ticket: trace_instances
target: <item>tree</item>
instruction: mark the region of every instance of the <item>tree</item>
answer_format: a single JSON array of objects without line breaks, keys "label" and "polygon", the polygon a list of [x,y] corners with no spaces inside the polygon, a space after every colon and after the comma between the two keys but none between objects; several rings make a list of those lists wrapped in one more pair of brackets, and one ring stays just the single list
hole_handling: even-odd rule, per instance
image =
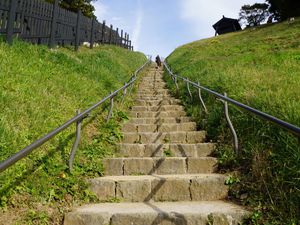
[{"label": "tree", "polygon": [[[75,12],[76,12],[79,10],[86,16],[90,18],[95,17],[94,13],[95,9],[93,5],[91,3],[96,1],[98,0],[59,0],[60,6],[65,9]],[[52,3],[55,1],[53,0],[45,0],[48,2]]]},{"label": "tree", "polygon": [[292,17],[300,16],[300,1],[298,0],[267,0],[267,1],[270,5],[270,10],[269,8],[270,13],[272,13],[277,20],[284,20],[289,18]]},{"label": "tree", "polygon": [[269,5],[265,3],[256,3],[252,5],[246,5],[242,6],[242,7],[239,14],[239,21],[246,25],[251,26],[257,26],[266,19],[269,15],[270,14],[268,10],[269,9]]}]

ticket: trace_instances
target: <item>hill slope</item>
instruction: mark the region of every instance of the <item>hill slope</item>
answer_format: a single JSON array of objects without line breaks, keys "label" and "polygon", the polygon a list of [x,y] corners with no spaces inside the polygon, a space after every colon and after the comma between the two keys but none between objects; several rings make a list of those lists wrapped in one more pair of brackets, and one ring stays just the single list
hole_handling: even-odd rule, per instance
[{"label": "hill slope", "polygon": [[[199,80],[201,84],[221,93],[226,92],[232,98],[294,124],[300,127],[300,20],[296,19],[294,23],[288,24],[287,22],[255,28],[194,42],[180,47],[173,52],[167,59],[173,71],[194,81]],[[222,104],[204,93],[205,99],[209,107],[209,113],[207,117],[200,108],[198,101],[190,101],[187,97],[183,97],[189,112],[197,118],[199,126],[203,125],[203,118],[207,118],[205,125],[212,139],[228,143],[228,145],[220,145],[218,152],[219,157],[224,169],[237,169],[243,174],[241,183],[236,184],[239,188],[232,187],[232,195],[246,204],[251,203],[256,206],[257,212],[253,217],[253,223],[261,224],[269,220],[277,224],[296,224],[300,217],[300,176],[299,172],[300,158],[300,150],[297,139],[283,130],[230,106],[230,114],[239,137],[241,149],[241,156],[236,158],[231,149],[231,136],[224,121]],[[185,86],[181,85],[182,96],[188,96]],[[193,89],[194,99],[197,99],[197,92]],[[169,81],[170,87],[174,89],[174,85]]]},{"label": "hill slope", "polygon": [[[12,47],[0,42],[0,142],[0,161],[5,159],[74,116],[77,109],[83,110],[89,107],[114,90],[120,87],[130,78],[132,73],[146,61],[146,57],[140,53],[133,52],[114,46],[101,46],[92,50],[82,47],[79,52],[62,48],[50,51],[46,46],[36,46],[16,41]],[[113,153],[111,146],[117,139],[121,138],[119,131],[119,122],[127,117],[120,107],[111,122],[103,125],[102,121],[107,113],[106,109],[102,114],[100,109],[95,111],[89,119],[84,120],[84,129],[79,151],[76,156],[75,166],[73,174],[68,173],[67,162],[69,153],[74,140],[74,126],[68,129],[51,141],[32,153],[28,158],[21,161],[6,171],[0,174],[0,207],[0,224],[32,224],[58,224],[65,210],[73,204],[90,201],[95,198],[87,191],[84,179],[89,176],[98,176],[102,174],[101,156]]]}]

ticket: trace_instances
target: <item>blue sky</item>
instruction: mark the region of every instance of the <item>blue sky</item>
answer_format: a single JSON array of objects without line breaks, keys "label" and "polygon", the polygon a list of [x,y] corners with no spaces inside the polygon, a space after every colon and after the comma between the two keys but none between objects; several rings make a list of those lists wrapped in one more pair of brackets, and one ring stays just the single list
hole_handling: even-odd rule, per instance
[{"label": "blue sky", "polygon": [[150,54],[154,56],[158,54],[164,57],[168,56],[176,47],[192,41],[214,36],[214,32],[212,25],[225,15],[226,17],[237,18],[241,6],[245,4],[252,4],[256,2],[264,2],[264,0],[99,0],[93,3],[96,9],[95,13],[99,21],[106,20],[107,24],[111,24],[129,33],[135,49],[146,54]]}]

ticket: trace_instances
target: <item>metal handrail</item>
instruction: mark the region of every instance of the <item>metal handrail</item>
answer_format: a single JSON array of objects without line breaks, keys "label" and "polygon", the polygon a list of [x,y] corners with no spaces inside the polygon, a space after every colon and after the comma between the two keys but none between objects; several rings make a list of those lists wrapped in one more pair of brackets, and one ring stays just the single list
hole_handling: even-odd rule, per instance
[{"label": "metal handrail", "polygon": [[221,99],[247,111],[266,120],[274,123],[287,130],[297,136],[300,137],[300,128],[295,125],[291,124],[287,122],[277,118],[266,113],[239,102],[233,99],[219,93],[208,88],[191,81],[190,80],[179,75],[174,74],[171,70],[165,60],[163,63],[169,74],[176,79],[179,78],[184,81],[190,84],[196,88],[204,90],[209,93]]},{"label": "metal handrail", "polygon": [[66,122],[60,126],[56,128],[44,136],[34,142],[0,163],[0,172],[1,172],[8,168],[20,160],[24,158],[28,155],[34,150],[39,147],[52,138],[67,128],[71,125],[80,121],[81,121],[87,117],[91,111],[98,107],[103,103],[108,100],[115,97],[119,92],[124,90],[126,89],[134,83],[137,79],[137,74],[149,64],[151,63],[151,58],[150,56],[146,63],[141,66],[138,70],[136,70],[132,77],[130,79],[128,83],[125,83],[125,85],[113,92],[109,95],[105,97],[100,101],[95,104],[81,113],[80,113]]}]

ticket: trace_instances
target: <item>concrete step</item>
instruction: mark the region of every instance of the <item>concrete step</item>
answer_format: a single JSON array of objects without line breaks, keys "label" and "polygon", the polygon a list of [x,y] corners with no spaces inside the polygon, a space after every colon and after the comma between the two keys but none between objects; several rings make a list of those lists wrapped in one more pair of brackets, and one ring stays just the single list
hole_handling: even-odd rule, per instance
[{"label": "concrete step", "polygon": [[199,143],[203,143],[205,140],[206,136],[206,132],[204,131],[188,131],[186,132],[154,132],[156,133],[150,132],[124,132],[123,135],[123,139],[122,143],[135,143],[144,144],[155,143],[159,144],[159,143],[163,144],[170,143],[179,143],[183,144],[188,143],[192,144]]},{"label": "concrete step", "polygon": [[144,202],[153,201],[157,202],[164,201],[206,201],[221,200],[226,198],[228,193],[228,186],[225,185],[226,176],[217,174],[190,174],[186,175],[157,175],[153,176],[149,175],[143,176],[117,176],[96,178],[89,181],[91,191],[96,194],[96,195],[100,201],[108,201],[112,199],[117,199],[123,202]]},{"label": "concrete step", "polygon": [[190,122],[186,123],[182,123],[178,124],[178,123],[169,124],[165,123],[159,124],[142,124],[126,123],[122,128],[122,132],[167,132],[186,131],[196,131],[196,123],[194,122]]},{"label": "concrete step", "polygon": [[196,158],[180,157],[145,157],[143,158],[108,158],[103,160],[103,164],[105,169],[105,175],[110,176],[135,175],[170,174],[185,174],[208,173],[212,173],[215,171],[217,163],[217,159],[212,157],[200,157]]},{"label": "concrete step", "polygon": [[151,100],[153,101],[149,100],[148,101],[146,100],[136,100],[135,103],[136,106],[154,106],[169,105],[180,104],[180,100],[174,99],[167,99],[163,100]]},{"label": "concrete step", "polygon": [[153,112],[147,111],[137,112],[131,111],[129,114],[130,117],[135,118],[140,118],[149,117],[156,118],[161,117],[159,118],[166,117],[181,117],[186,116],[186,114],[184,110],[172,110],[174,111],[169,110],[167,111],[163,111]]},{"label": "concrete step", "polygon": [[128,122],[128,123],[141,124],[154,124],[171,123],[182,123],[191,122],[191,118],[189,117],[168,117],[160,118],[146,117],[144,118],[131,118]]},{"label": "concrete step", "polygon": [[242,207],[223,201],[201,201],[199,202],[157,202],[135,203],[107,203],[82,206],[67,214],[64,219],[64,225],[205,225],[209,224],[214,225],[233,225],[242,224],[243,219],[251,214]]},{"label": "concrete step", "polygon": [[133,106],[131,110],[131,111],[138,112],[143,112],[147,111],[151,112],[166,111],[184,111],[184,110],[183,106],[179,105],[161,105],[159,106]]},{"label": "concrete step", "polygon": [[215,143],[209,143],[187,144],[123,144],[117,144],[118,154],[122,157],[164,157],[168,156],[175,157],[203,157],[211,155],[215,148]]}]

